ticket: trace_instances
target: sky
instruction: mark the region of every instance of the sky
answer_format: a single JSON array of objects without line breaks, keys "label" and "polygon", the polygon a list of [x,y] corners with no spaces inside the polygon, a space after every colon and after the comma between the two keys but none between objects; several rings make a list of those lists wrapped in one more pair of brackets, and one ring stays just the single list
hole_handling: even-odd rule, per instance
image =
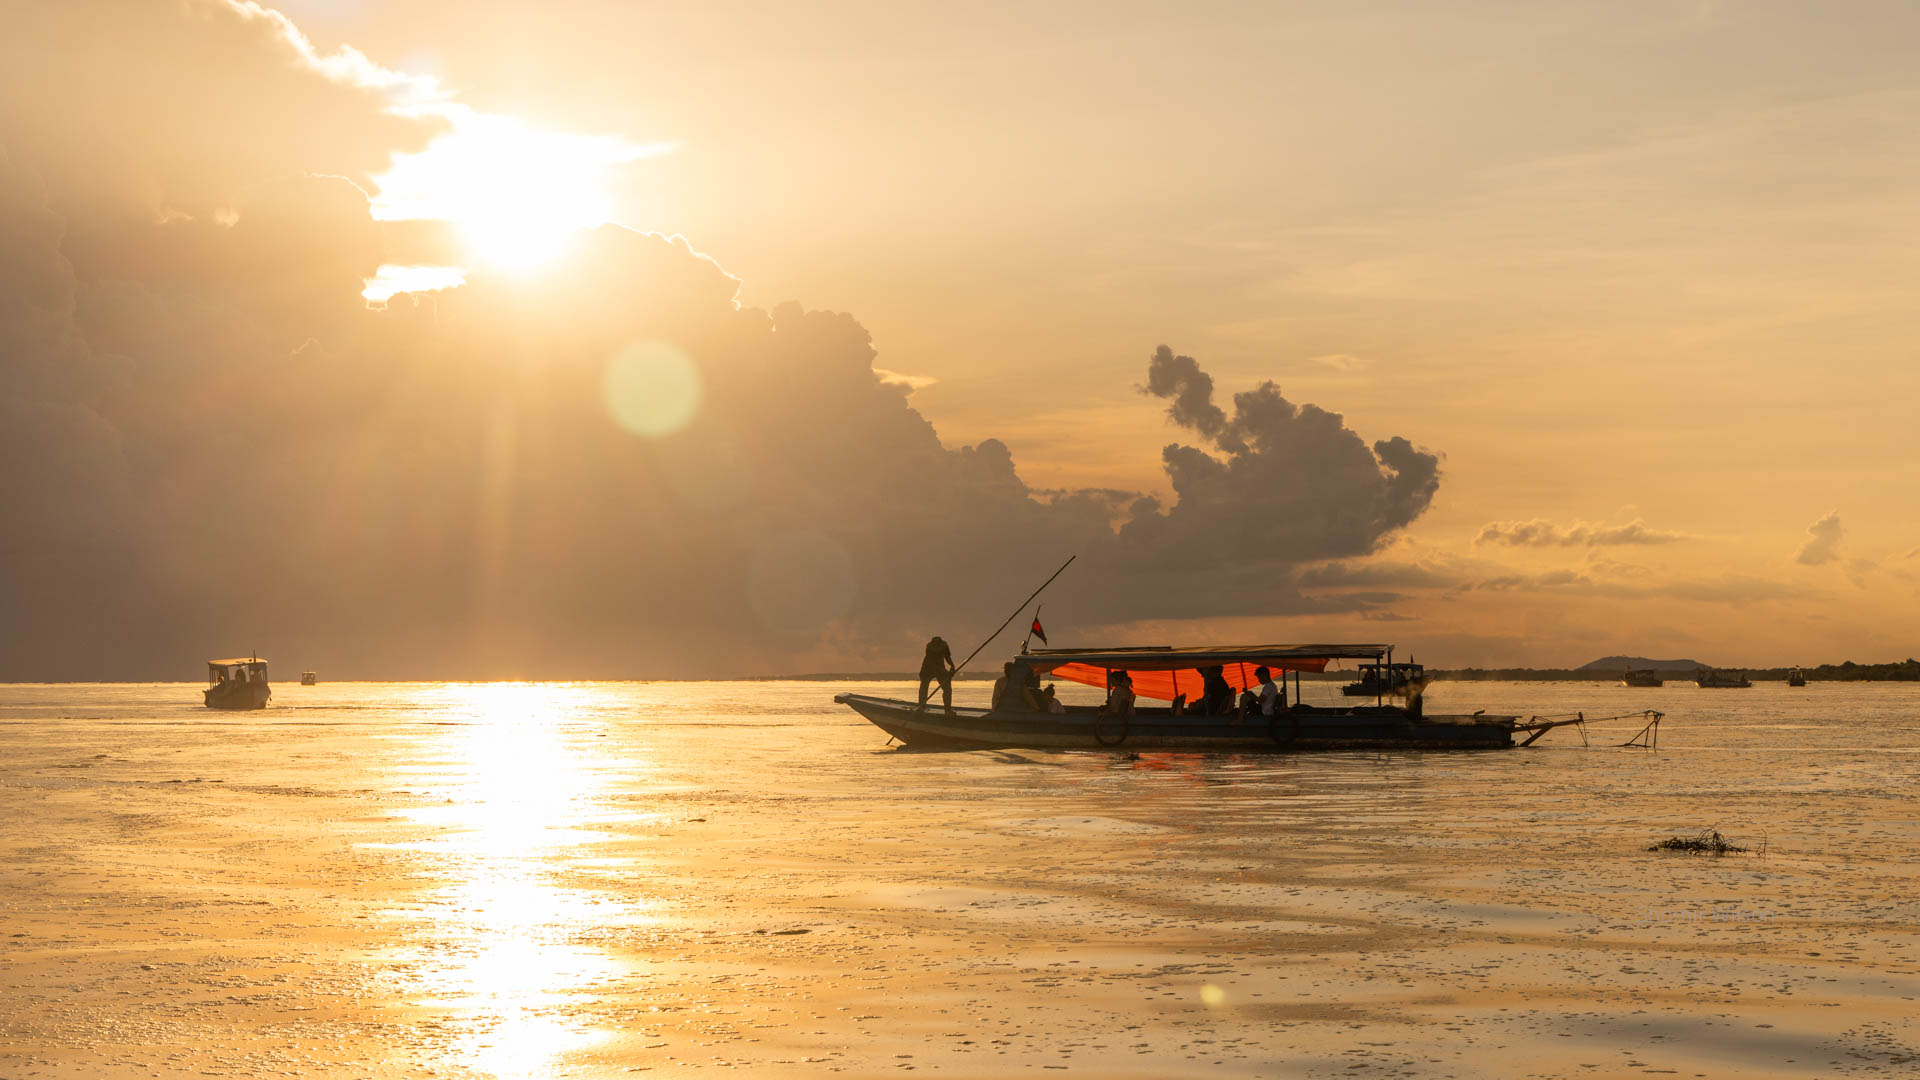
[{"label": "sky", "polygon": [[1750,666],[1910,657],[1920,633],[1920,366],[1920,150],[1911,4],[1719,4],[811,5],[172,0],[26,1],[0,51],[0,679],[188,678],[205,657],[249,652],[346,678],[657,677],[911,668],[934,632],[967,651],[1069,554],[1080,558],[1042,600],[1054,644],[1389,641],[1434,666],[1571,666],[1614,653]]}]

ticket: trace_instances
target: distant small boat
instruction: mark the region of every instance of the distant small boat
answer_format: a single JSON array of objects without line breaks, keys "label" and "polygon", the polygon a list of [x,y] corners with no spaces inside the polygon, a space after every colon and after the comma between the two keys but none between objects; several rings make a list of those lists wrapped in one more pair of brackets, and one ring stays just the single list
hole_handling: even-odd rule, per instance
[{"label": "distant small boat", "polygon": [[1791,687],[1804,687],[1806,684],[1806,678],[1801,668],[1795,667],[1789,671],[1787,678],[1787,685]]},{"label": "distant small boat", "polygon": [[1342,692],[1345,696],[1366,697],[1378,697],[1405,693],[1410,689],[1418,689],[1425,684],[1424,666],[1416,663],[1372,663],[1359,665],[1359,681],[1343,685]]},{"label": "distant small boat", "polygon": [[1702,688],[1748,688],[1752,685],[1743,670],[1702,669],[1697,675],[1696,684]]},{"label": "distant small boat", "polygon": [[1644,669],[1638,670],[1628,669],[1622,672],[1622,685],[1630,687],[1663,687],[1663,680],[1656,669]]},{"label": "distant small boat", "polygon": [[271,696],[267,662],[257,657],[208,661],[210,686],[204,692],[204,705],[213,708],[243,710],[264,708]]},{"label": "distant small boat", "polygon": [[312,670],[306,670],[301,673],[300,680],[300,684],[304,686],[312,686],[317,684],[317,673]]}]

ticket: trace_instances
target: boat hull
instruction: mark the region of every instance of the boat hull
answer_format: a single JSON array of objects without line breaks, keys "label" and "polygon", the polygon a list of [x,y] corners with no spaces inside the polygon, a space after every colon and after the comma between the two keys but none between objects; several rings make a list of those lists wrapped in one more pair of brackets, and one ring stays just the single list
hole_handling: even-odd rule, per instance
[{"label": "boat hull", "polygon": [[228,681],[208,688],[204,692],[206,706],[219,709],[242,710],[260,709],[266,707],[271,695],[270,687],[265,682],[242,682]]},{"label": "boat hull", "polygon": [[912,749],[1145,749],[1208,752],[1245,752],[1314,749],[1372,749],[1383,748],[1488,749],[1512,747],[1515,717],[1428,716],[1416,720],[1403,709],[1377,706],[1334,710],[1296,708],[1274,718],[1251,716],[1237,722],[1231,717],[1172,716],[1165,713],[1137,715],[1125,724],[1086,712],[1060,714],[1010,713],[960,708],[949,714],[936,707],[920,710],[913,702],[842,693],[834,698]]},{"label": "boat hull", "polygon": [[1359,683],[1351,683],[1342,686],[1341,691],[1344,696],[1365,698],[1386,696],[1390,694],[1402,692],[1404,688],[1404,683],[1400,688],[1389,689],[1382,686]]}]

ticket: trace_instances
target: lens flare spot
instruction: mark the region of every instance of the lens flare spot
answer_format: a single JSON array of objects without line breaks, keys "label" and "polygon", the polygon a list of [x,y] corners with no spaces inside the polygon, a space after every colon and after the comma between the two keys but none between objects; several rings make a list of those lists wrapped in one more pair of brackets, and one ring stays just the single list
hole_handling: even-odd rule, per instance
[{"label": "lens flare spot", "polygon": [[687,356],[671,345],[656,342],[631,345],[616,355],[606,366],[603,390],[605,403],[614,421],[631,434],[654,438],[668,436],[684,428],[696,415],[703,399],[703,386],[698,369]]},{"label": "lens flare spot", "polygon": [[1200,991],[1200,996],[1203,1003],[1210,1008],[1216,1008],[1224,1005],[1227,999],[1226,992],[1219,986],[1212,984],[1205,984]]}]

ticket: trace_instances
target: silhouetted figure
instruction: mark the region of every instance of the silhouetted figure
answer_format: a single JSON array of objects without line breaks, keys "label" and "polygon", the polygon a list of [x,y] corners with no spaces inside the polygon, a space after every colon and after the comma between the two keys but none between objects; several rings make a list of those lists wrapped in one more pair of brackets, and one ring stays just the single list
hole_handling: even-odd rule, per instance
[{"label": "silhouetted figure", "polygon": [[1203,685],[1201,714],[1209,716],[1225,716],[1231,711],[1234,698],[1233,689],[1224,676],[1223,665],[1213,665],[1200,669]]},{"label": "silhouetted figure", "polygon": [[1044,711],[1050,714],[1064,714],[1066,710],[1064,704],[1058,700],[1055,684],[1047,684],[1040,695]]},{"label": "silhouetted figure", "polygon": [[1125,670],[1112,672],[1109,678],[1109,699],[1103,710],[1104,715],[1121,718],[1130,718],[1133,714],[1136,699],[1130,675]]},{"label": "silhouetted figure", "polygon": [[1042,696],[1037,672],[1025,664],[1015,661],[1008,661],[1005,666],[1005,675],[995,683],[993,708],[1005,711],[1030,712],[1044,712],[1046,708]]},{"label": "silhouetted figure", "polygon": [[937,680],[942,691],[944,710],[952,715],[952,688],[951,683],[955,668],[948,645],[940,636],[934,636],[927,644],[919,675],[919,709],[925,709],[929,695],[931,682]]},{"label": "silhouetted figure", "polygon": [[994,681],[990,701],[990,710],[1000,710],[1007,697],[1008,690],[1012,686],[1016,666],[1013,661],[1006,661],[1003,666],[1003,675]]},{"label": "silhouetted figure", "polygon": [[1284,692],[1276,686],[1267,667],[1261,666],[1254,671],[1261,687],[1259,699],[1261,716],[1275,716],[1280,710],[1285,708]]}]

